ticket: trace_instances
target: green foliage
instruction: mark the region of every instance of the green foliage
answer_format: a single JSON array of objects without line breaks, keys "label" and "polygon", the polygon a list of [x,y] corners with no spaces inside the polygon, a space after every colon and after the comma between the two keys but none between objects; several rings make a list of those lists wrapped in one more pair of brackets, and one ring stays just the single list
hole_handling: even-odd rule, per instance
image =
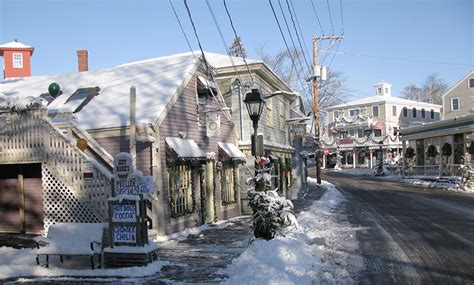
[{"label": "green foliage", "polygon": [[247,57],[247,53],[241,41],[241,38],[238,36],[239,37],[235,38],[233,43],[232,44],[229,48],[229,54],[230,56],[241,57]]},{"label": "green foliage", "polygon": [[437,156],[439,154],[437,150],[435,145],[430,145],[427,150],[427,156],[432,158]]}]

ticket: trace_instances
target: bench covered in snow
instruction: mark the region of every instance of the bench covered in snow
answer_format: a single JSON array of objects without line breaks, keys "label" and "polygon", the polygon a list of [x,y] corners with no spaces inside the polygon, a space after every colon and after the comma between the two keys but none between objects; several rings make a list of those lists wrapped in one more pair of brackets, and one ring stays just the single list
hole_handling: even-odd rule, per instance
[{"label": "bench covered in snow", "polygon": [[109,225],[106,223],[59,223],[50,226],[46,237],[40,239],[37,243],[37,254],[36,261],[39,266],[40,264],[40,256],[46,256],[46,267],[49,267],[49,256],[53,255],[57,255],[60,257],[60,261],[63,262],[63,256],[90,256],[91,265],[93,270],[95,268],[94,263],[94,256],[98,255],[98,266],[101,267],[102,242],[104,229]]}]

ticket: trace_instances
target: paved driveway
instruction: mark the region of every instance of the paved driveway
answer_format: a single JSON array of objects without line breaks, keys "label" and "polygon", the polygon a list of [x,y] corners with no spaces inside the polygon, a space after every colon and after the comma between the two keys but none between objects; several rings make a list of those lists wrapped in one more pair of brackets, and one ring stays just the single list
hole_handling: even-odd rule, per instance
[{"label": "paved driveway", "polygon": [[367,177],[346,176],[341,172],[326,172],[322,178],[336,185],[348,199],[347,210],[351,224],[357,228],[357,236],[366,265],[366,269],[360,278],[360,283],[367,284],[473,284],[474,280],[474,194],[448,192],[444,190],[425,189],[398,182],[389,182]]}]

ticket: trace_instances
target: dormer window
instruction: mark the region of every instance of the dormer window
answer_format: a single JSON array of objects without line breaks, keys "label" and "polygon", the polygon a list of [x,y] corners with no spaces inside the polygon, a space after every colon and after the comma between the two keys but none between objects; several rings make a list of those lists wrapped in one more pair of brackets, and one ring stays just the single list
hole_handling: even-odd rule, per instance
[{"label": "dormer window", "polygon": [[22,53],[13,53],[13,68],[23,68],[23,57]]},{"label": "dormer window", "polygon": [[96,96],[99,94],[100,88],[98,87],[93,87],[89,88],[80,88],[67,99],[64,105],[66,107],[70,107],[71,111],[74,113],[78,112],[86,105]]},{"label": "dormer window", "polygon": [[380,87],[377,88],[377,93],[378,95],[382,94],[382,88]]}]

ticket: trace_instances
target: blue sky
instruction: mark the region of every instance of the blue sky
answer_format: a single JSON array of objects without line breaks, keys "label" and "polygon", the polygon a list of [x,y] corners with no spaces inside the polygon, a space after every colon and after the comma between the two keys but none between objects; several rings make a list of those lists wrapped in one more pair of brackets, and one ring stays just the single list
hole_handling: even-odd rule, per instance
[{"label": "blue sky", "polygon": [[[455,83],[474,67],[474,0],[367,0],[363,1],[345,0],[328,0],[335,33],[342,32],[340,4],[342,2],[345,39],[341,42],[338,52],[352,55],[337,54],[332,64],[333,69],[345,73],[347,87],[355,90],[352,99],[374,94],[372,85],[382,80],[393,84],[393,92],[396,96],[408,83],[421,84],[428,74],[435,72],[450,85]],[[32,75],[44,75],[77,72],[76,49],[85,49],[89,50],[89,69],[94,70],[134,61],[189,51],[188,47],[168,1],[109,0],[52,0],[48,1],[36,0],[0,0],[0,42],[5,43],[16,39],[36,48],[32,59]],[[270,54],[286,49],[267,0],[226,0],[236,28],[250,57],[257,58],[256,49],[262,45]],[[226,53],[209,12],[205,0],[188,0],[189,4],[204,50]],[[313,33],[321,34],[310,0],[292,0],[304,36],[303,44],[311,51]],[[221,0],[209,0],[228,45],[232,42],[233,34]],[[326,35],[330,34],[332,29],[326,0],[312,0]],[[194,50],[199,49],[182,1],[173,1]],[[281,24],[284,25],[277,0],[272,0]],[[400,58],[425,61],[394,60],[387,58]],[[286,10],[286,0],[281,0],[282,7]],[[353,54],[369,55],[386,58],[359,56]],[[292,29],[291,21],[287,14],[290,27]],[[331,61],[329,56],[325,64]],[[445,62],[450,64],[430,63]]]}]

